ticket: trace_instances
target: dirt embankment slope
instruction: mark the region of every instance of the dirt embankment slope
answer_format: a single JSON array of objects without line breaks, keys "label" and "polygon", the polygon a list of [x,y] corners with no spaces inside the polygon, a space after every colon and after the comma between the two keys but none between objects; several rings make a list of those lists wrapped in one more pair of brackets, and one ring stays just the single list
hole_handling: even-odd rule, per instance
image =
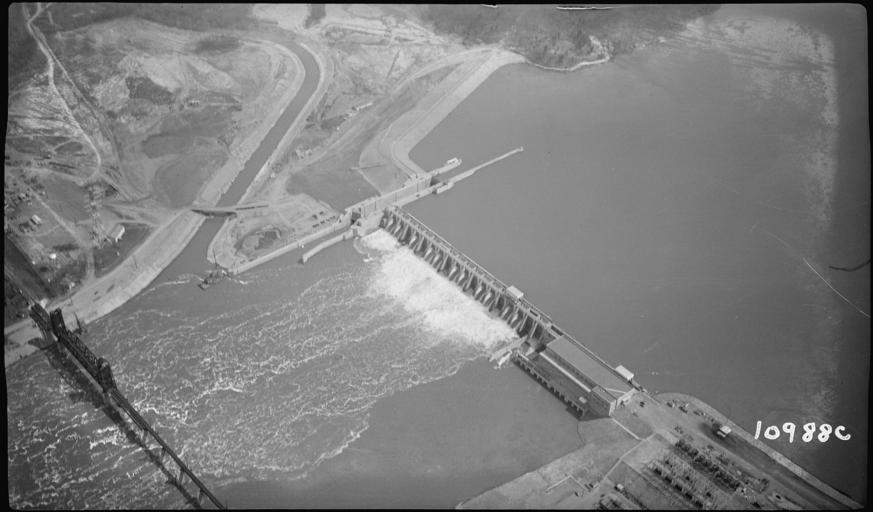
[{"label": "dirt embankment slope", "polygon": [[[87,23],[67,31],[42,20],[52,11],[45,7],[39,13],[31,8],[21,12],[34,18],[34,31],[50,58],[52,77],[38,74],[20,82],[20,87],[10,91],[5,190],[7,198],[6,220],[13,240],[44,272],[46,280],[61,281],[68,267],[104,243],[118,223],[132,223],[155,227],[167,221],[177,209],[198,201],[215,200],[225,185],[209,186],[219,174],[223,183],[259,141],[258,130],[276,116],[276,107],[292,97],[302,75],[297,57],[283,47],[271,42],[173,28],[128,16],[101,23]],[[77,275],[68,279],[73,290],[85,276]],[[45,224],[25,225],[34,214]],[[49,261],[53,247],[68,247]]]},{"label": "dirt embankment slope", "polygon": [[255,7],[254,14],[265,20],[275,21],[282,30],[294,30],[317,57],[324,81],[310,110],[305,113],[306,122],[290,131],[242,201],[266,201],[277,206],[268,212],[241,214],[227,223],[212,244],[219,264],[235,266],[335,223],[341,210],[362,200],[403,184],[409,176],[387,157],[380,162],[382,178],[375,180],[364,170],[361,155],[367,145],[395,120],[412,108],[442,80],[460,60],[443,60],[464,50],[455,42],[433,34],[419,25],[407,12],[391,7],[328,5],[323,18],[307,27],[308,9],[302,6],[263,5]]},{"label": "dirt embankment slope", "polygon": [[277,45],[176,29],[141,20],[124,18],[54,35],[52,45],[74,80],[93,101],[95,107],[110,120],[109,127],[122,159],[118,182],[132,198],[141,199],[151,196],[161,206],[176,208],[192,203],[204,182],[238,150],[240,138],[262,122],[288,87],[297,72],[287,53]]},{"label": "dirt embankment slope", "polygon": [[[52,304],[74,309],[85,322],[103,315],[140,291],[182,250],[203,220],[197,215],[178,211],[191,203],[213,204],[234,179],[242,165],[299,89],[303,74],[299,59],[284,47],[245,32],[238,37],[221,32],[193,32],[132,18],[124,18],[52,32],[49,38],[58,91],[67,90],[68,95],[53,90],[44,75],[32,78],[10,94],[10,117],[7,142],[7,190],[28,198],[11,211],[12,219],[29,219],[39,205],[43,226],[22,228],[11,234],[29,257],[47,259],[34,264],[44,273],[63,274],[62,258],[74,261],[95,248],[119,222],[150,225],[152,236],[142,237],[142,230],[128,229],[146,240],[124,262],[120,256],[102,269],[107,274],[96,280],[71,281],[70,293],[61,294]],[[49,261],[47,246],[68,245],[67,252]],[[62,224],[74,232],[64,237],[54,226]],[[105,144],[88,144],[101,137],[113,150],[101,151]],[[86,119],[95,113],[106,120]],[[64,243],[79,234],[75,244]],[[113,152],[118,155],[117,166],[112,161]]]}]

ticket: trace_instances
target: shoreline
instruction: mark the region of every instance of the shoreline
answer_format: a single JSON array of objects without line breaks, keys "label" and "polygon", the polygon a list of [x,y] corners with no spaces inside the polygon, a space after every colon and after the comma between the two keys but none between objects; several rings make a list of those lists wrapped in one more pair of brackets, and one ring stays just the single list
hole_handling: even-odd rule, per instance
[{"label": "shoreline", "polygon": [[583,61],[569,68],[549,67],[534,63],[530,60],[526,60],[526,63],[547,71],[564,72],[573,72],[586,67],[606,63],[610,61],[610,57],[608,56],[590,61]]},{"label": "shoreline", "polygon": [[[185,207],[154,230],[147,239],[111,272],[86,284],[71,296],[49,301],[47,309],[62,307],[67,315],[75,314],[86,324],[95,321],[120,307],[143,290],[187,247],[206,219]],[[281,115],[297,95],[306,73],[298,57],[292,51],[268,40],[247,39],[250,44],[265,45],[279,50],[280,54],[290,58],[295,73],[285,91],[279,96],[284,108],[272,109],[273,115],[263,122],[231,151],[228,160],[199,190],[195,204],[215,204],[243,170],[245,162],[251,157],[260,142],[273,127]],[[5,364],[7,368],[17,362],[37,352],[37,348],[30,349],[26,342],[9,351]],[[22,320],[4,337],[27,327],[33,320]],[[269,103],[268,95],[261,109],[266,109]],[[141,266],[139,262],[150,262]]]},{"label": "shoreline", "polygon": [[[305,120],[314,109],[324,94],[327,86],[326,76],[332,73],[333,69],[331,61],[312,49],[312,46],[302,41],[294,41],[312,55],[318,69],[319,79],[315,90],[278,143],[275,149],[259,170],[241,197],[239,202],[243,202],[255,195],[264,184],[264,177],[268,176],[276,158],[286,149],[301,132]],[[232,219],[224,222],[210,242],[207,249],[207,260],[224,268],[232,269],[235,274],[244,271],[236,268],[248,266],[252,261],[237,261],[230,232]],[[285,247],[286,252],[292,250]],[[302,62],[298,60],[300,64],[302,70]],[[301,75],[301,85],[303,79]]]},{"label": "shoreline", "polygon": [[401,131],[404,135],[388,142],[389,153],[395,164],[402,168],[411,170],[420,177],[428,173],[410,159],[409,152],[422,140],[498,69],[506,65],[525,62],[524,56],[502,49],[491,49],[490,54],[483,63],[456,85],[438,89],[432,93],[441,95],[426,112],[421,113],[421,104],[432,98],[431,92],[423,98],[416,107],[397,119],[386,132],[387,134],[392,128]]},{"label": "shoreline", "polygon": [[[409,77],[410,81],[439,68],[452,64],[463,66],[484,58],[478,66],[452,81],[442,83],[419,100],[414,107],[397,118],[378,138],[379,152],[388,155],[394,163],[409,175],[406,184],[398,189],[363,201],[346,209],[341,215],[338,223],[308,234],[290,243],[255,258],[241,257],[235,253],[228,254],[228,246],[232,247],[228,239],[229,223],[225,223],[211,242],[209,248],[209,260],[231,269],[232,273],[239,274],[335,232],[348,226],[351,210],[395,194],[399,191],[415,189],[415,198],[422,196],[416,182],[431,176],[429,172],[414,163],[408,153],[487,79],[498,69],[506,64],[525,63],[525,58],[518,54],[498,48],[477,48],[457,54],[447,56],[427,65]],[[254,180],[244,197],[251,195],[256,185]],[[392,131],[402,133],[393,138],[389,136]],[[259,173],[260,178],[264,173],[266,166]]]}]

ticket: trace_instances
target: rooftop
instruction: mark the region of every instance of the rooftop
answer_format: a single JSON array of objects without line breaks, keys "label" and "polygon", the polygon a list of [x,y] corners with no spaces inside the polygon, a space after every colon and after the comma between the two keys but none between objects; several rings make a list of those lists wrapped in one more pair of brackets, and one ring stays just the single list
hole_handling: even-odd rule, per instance
[{"label": "rooftop", "polygon": [[612,394],[620,396],[632,389],[628,382],[623,380],[604,365],[589,355],[575,342],[566,336],[560,336],[547,345],[554,353]]}]

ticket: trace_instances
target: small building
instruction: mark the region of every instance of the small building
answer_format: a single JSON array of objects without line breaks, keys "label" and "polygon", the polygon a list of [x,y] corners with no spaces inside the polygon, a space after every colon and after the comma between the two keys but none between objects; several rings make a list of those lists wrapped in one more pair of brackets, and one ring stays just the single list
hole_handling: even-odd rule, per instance
[{"label": "small building", "polygon": [[615,369],[626,381],[630,382],[632,381],[634,377],[634,373],[631,372],[623,366],[619,364]]},{"label": "small building", "polygon": [[34,214],[35,215],[32,215],[30,219],[32,223],[36,226],[37,226],[41,225],[43,221],[42,220],[38,215]]},{"label": "small building", "polygon": [[116,243],[122,238],[125,232],[125,227],[121,224],[117,224],[110,233],[110,238]]},{"label": "small building", "polygon": [[524,294],[519,289],[514,286],[511,286],[507,287],[506,292],[512,296],[515,300],[520,300],[523,296]]},{"label": "small building", "polygon": [[732,430],[731,428],[725,425],[717,423],[713,426],[718,427],[715,429],[715,433],[719,438],[725,439],[731,434]]}]

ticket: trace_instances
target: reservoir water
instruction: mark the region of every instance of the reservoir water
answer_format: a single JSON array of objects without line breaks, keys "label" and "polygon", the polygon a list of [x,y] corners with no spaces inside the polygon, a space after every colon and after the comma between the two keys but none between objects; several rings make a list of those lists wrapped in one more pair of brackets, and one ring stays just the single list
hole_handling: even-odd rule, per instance
[{"label": "reservoir water", "polygon": [[[409,210],[504,281],[519,287],[559,324],[611,362],[632,368],[648,389],[696,394],[753,432],[756,419],[769,423],[820,421],[846,425],[853,439],[817,445],[776,441],[774,446],[827,481],[864,502],[865,465],[850,455],[867,452],[866,415],[870,327],[870,313],[869,266],[852,273],[829,271],[828,265],[848,267],[869,258],[870,177],[867,120],[866,25],[854,6],[729,6],[693,26],[680,38],[574,74],[548,73],[522,65],[500,69],[424,140],[411,155],[423,167],[436,167],[453,155],[471,164],[524,144],[525,151],[460,183],[449,192],[414,203]],[[383,233],[328,249],[302,267],[295,252],[201,293],[195,285],[217,222],[210,221],[171,266],[139,296],[91,326],[85,341],[113,364],[119,387],[210,487],[232,507],[448,506],[551,460],[578,445],[577,422],[550,394],[515,367],[496,370],[483,360],[488,347],[512,334]],[[7,370],[7,414],[10,503],[22,508],[183,507],[177,491],[97,404],[55,353],[47,351]],[[821,273],[853,306],[834,293],[811,269]]]},{"label": "reservoir water", "polygon": [[[544,73],[523,64],[500,69],[448,117],[411,155],[425,168],[436,166],[451,154],[473,164],[522,144],[526,151],[468,179],[448,193],[409,205],[412,213],[504,281],[519,287],[558,323],[613,364],[624,364],[649,389],[686,392],[704,399],[754,434],[757,419],[766,425],[815,421],[846,426],[853,439],[822,444],[789,443],[785,437],[769,444],[843,491],[862,496],[866,480],[866,462],[852,454],[866,453],[870,323],[869,265],[852,274],[827,269],[869,259],[870,170],[867,110],[865,26],[863,12],[850,6],[727,7],[696,24],[681,38],[575,74]],[[854,306],[833,292],[812,269],[832,283]]]}]

